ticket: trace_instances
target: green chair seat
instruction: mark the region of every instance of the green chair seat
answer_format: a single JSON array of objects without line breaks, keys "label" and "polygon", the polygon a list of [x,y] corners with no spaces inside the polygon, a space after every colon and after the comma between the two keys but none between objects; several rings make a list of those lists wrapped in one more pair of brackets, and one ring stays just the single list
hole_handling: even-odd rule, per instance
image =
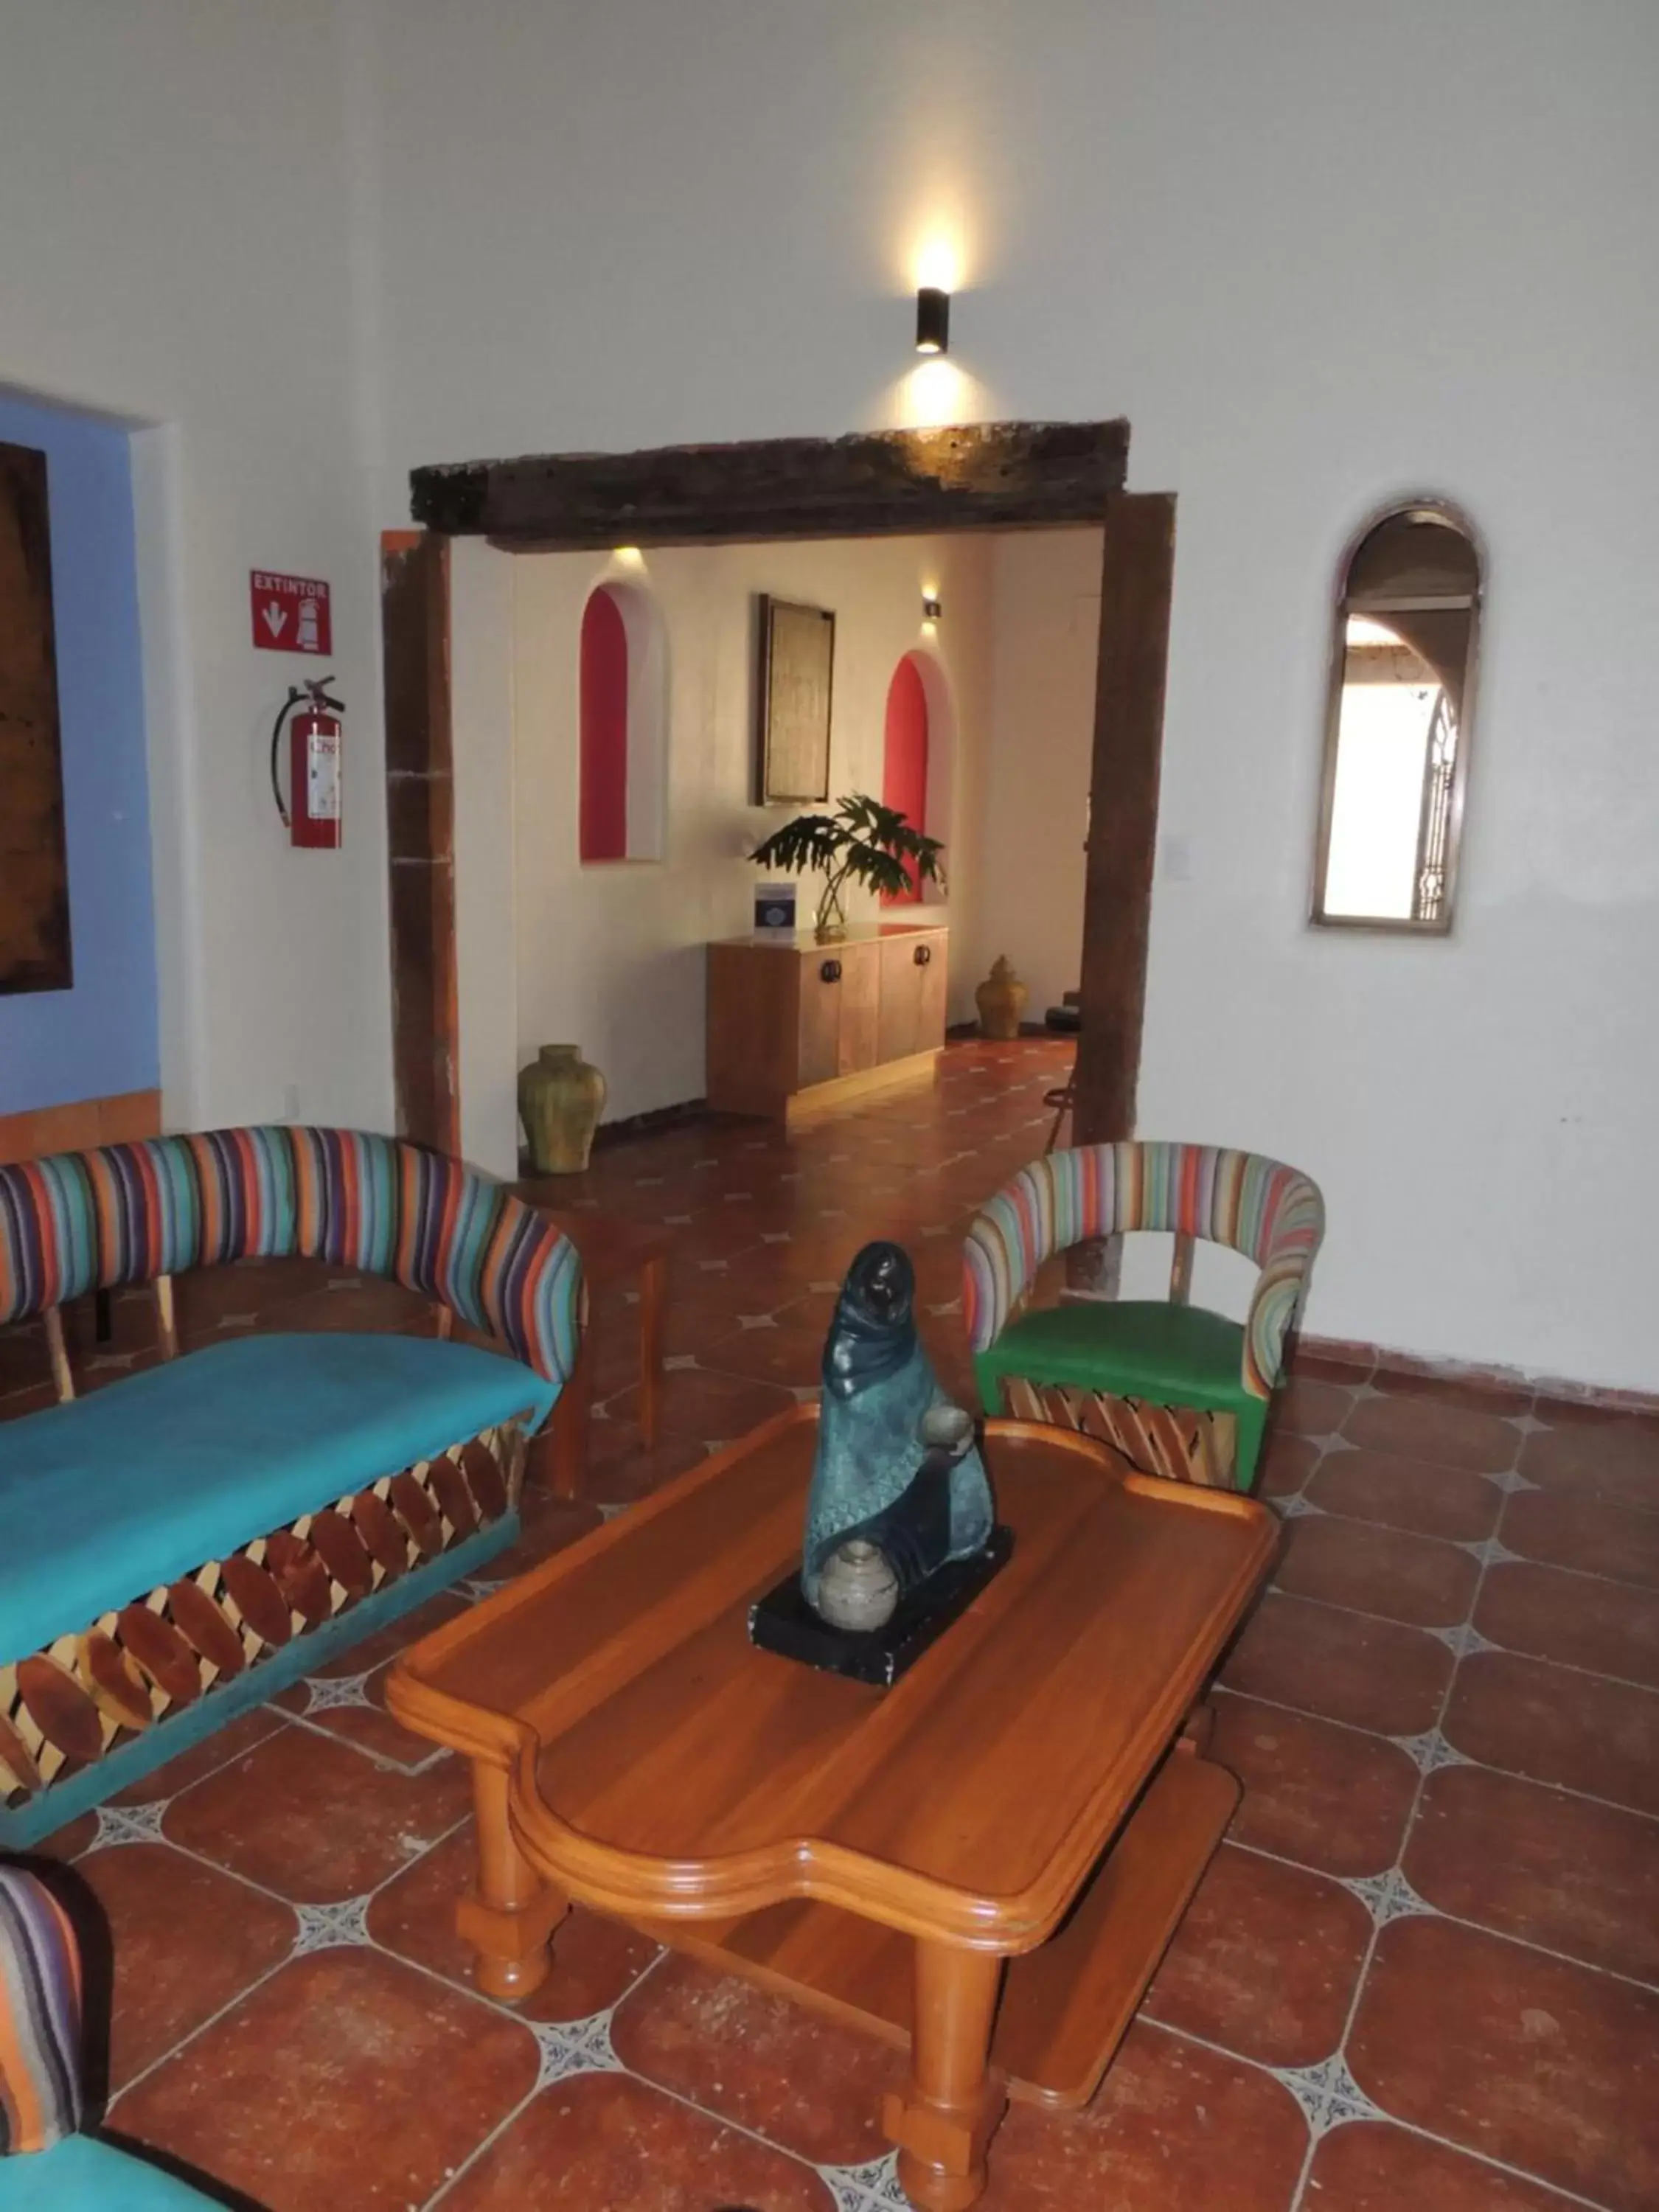
[{"label": "green chair seat", "polygon": [[[982,1384],[1004,1375],[1018,1376],[1036,1383],[1111,1391],[1163,1405],[1246,1411],[1249,1397],[1241,1378],[1243,1333],[1242,1326],[1205,1309],[1155,1302],[1074,1302],[1026,1314],[1010,1326],[975,1361]],[[988,1405],[994,1402],[994,1392],[985,1394]]]}]

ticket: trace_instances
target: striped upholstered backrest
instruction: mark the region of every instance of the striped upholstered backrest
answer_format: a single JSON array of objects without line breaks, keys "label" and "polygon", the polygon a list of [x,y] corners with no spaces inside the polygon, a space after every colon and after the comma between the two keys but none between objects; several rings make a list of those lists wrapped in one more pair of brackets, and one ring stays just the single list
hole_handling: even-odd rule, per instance
[{"label": "striped upholstered backrest", "polygon": [[0,2155],[46,2150],[77,2130],[81,2116],[79,2065],[81,1976],[77,1946],[65,1913],[38,1877],[16,1867],[0,1867]]},{"label": "striped upholstered backrest", "polygon": [[982,1351],[1000,1334],[1041,1265],[1054,1255],[1089,1238],[1141,1231],[1173,1232],[1225,1245],[1254,1260],[1261,1269],[1247,1331],[1245,1382],[1261,1395],[1268,1395],[1276,1376],[1282,1343],[1323,1232],[1323,1205],[1317,1186],[1299,1171],[1263,1157],[1225,1148],[1168,1142],[1125,1142],[1054,1153],[1022,1170],[975,1218],[964,1248],[964,1311],[973,1350]]},{"label": "striped upholstered backrest", "polygon": [[519,1358],[550,1380],[568,1380],[576,1347],[580,1267],[574,1246],[550,1221],[462,1163],[392,1138],[329,1128],[267,1125],[166,1137],[0,1166],[0,1323],[26,1317],[87,1291],[247,1257],[302,1255],[384,1275],[448,1305],[462,1320],[501,1337]]}]

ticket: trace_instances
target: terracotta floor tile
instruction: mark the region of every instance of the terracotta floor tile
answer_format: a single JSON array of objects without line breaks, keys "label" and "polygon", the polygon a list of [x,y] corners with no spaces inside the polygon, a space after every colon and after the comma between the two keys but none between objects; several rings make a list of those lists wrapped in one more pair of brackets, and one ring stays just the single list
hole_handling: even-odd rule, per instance
[{"label": "terracotta floor tile", "polygon": [[1330,1452],[1307,1486],[1307,1499],[1327,1511],[1455,1542],[1480,1542],[1496,1529],[1505,1494],[1485,1477],[1391,1453],[1355,1449]]},{"label": "terracotta floor tile", "polygon": [[1652,1814],[1659,1814],[1659,1693],[1563,1668],[1551,1662],[1504,1652],[1478,1652],[1462,1662],[1442,1727],[1453,1746],[1480,1763]]},{"label": "terracotta floor tile", "polygon": [[92,1850],[76,1863],[75,1873],[95,1899],[101,1927],[86,1947],[88,1961],[113,1959],[113,1992],[106,1992],[101,1972],[88,1975],[88,2017],[109,2022],[108,2087],[117,2092],[288,1955],[299,1929],[294,1912],[228,1875],[161,1843],[133,1843]]},{"label": "terracotta floor tile", "polygon": [[[1530,1480],[1550,1487],[1566,1486],[1632,1508],[1659,1512],[1659,1425],[1645,1420],[1597,1419],[1570,1421],[1528,1436],[1519,1462],[1520,1471]],[[1547,1409],[1540,1406],[1538,1418],[1547,1418]]]},{"label": "terracotta floor tile", "polygon": [[739,1330],[720,1340],[700,1356],[699,1366],[713,1370],[788,1386],[816,1388],[820,1379],[825,1330],[787,1322],[777,1326]]},{"label": "terracotta floor tile", "polygon": [[1139,2021],[1133,2025],[1094,2100],[1080,2112],[1052,2114],[1023,2104],[1012,2106],[991,2146],[988,2186],[975,2212],[1286,2212],[1305,2152],[1308,2130],[1291,2094],[1268,2074]]},{"label": "terracotta floor tile", "polygon": [[1425,1627],[1450,1627],[1466,1620],[1480,1575],[1478,1561],[1463,1549],[1436,1540],[1331,1516],[1306,1515],[1291,1520],[1273,1580],[1279,1589]]},{"label": "terracotta floor tile", "polygon": [[666,1434],[653,1448],[645,1446],[636,1421],[606,1418],[592,1423],[591,1449],[582,1485],[584,1499],[611,1504],[636,1502],[706,1457],[708,1447],[698,1438]]},{"label": "terracotta floor tile", "polygon": [[1477,1767],[1450,1766],[1429,1776],[1402,1864],[1408,1877],[1423,1898],[1452,1916],[1638,1979],[1659,1983],[1659,1822]]},{"label": "terracotta floor tile", "polygon": [[450,1759],[417,1776],[381,1768],[337,1738],[302,1729],[287,1729],[173,1801],[162,1820],[169,1838],[296,1902],[327,1902],[358,1896],[373,1889],[455,1826],[470,1809],[470,1780],[464,1760]]},{"label": "terracotta floor tile", "polygon": [[1317,1437],[1339,1433],[1356,1404],[1351,1389],[1326,1381],[1295,1377],[1275,1395],[1272,1418],[1276,1429],[1285,1433]]},{"label": "terracotta floor tile", "polygon": [[76,1859],[90,1844],[99,1832],[99,1821],[96,1811],[88,1811],[79,1815],[30,1846],[27,1856],[50,1859],[66,1863]]},{"label": "terracotta floor tile", "polygon": [[853,2165],[881,2157],[889,2147],[878,2124],[882,2093],[902,2087],[908,2074],[905,2057],[881,2041],[686,1958],[671,1955],[623,2002],[612,2021],[612,2042],[624,2065],[692,2101],[814,2161]]},{"label": "terracotta floor tile", "polygon": [[307,1671],[317,1679],[341,1678],[367,1674],[380,1667],[411,1644],[466,1609],[468,1601],[463,1593],[450,1589],[439,1591],[404,1615],[345,1648],[326,1661]]},{"label": "terracotta floor tile", "polygon": [[577,2075],[544,2090],[442,2198],[443,2212],[530,2212],[532,2206],[567,2204],[575,2212],[711,2212],[711,2208],[742,2208],[742,2212],[835,2212],[828,2185],[808,2166],[625,2075],[607,2072]]},{"label": "terracotta floor tile", "polygon": [[1620,2212],[1649,2212],[1659,2196],[1659,1994],[1449,1921],[1418,1916],[1394,1921],[1382,1930],[1348,2045],[1349,2067],[1361,2086],[1388,2114]]},{"label": "terracotta floor tile", "polygon": [[264,1741],[284,1723],[283,1712],[271,1705],[243,1712],[207,1737],[117,1793],[110,1802],[118,1806],[157,1802],[170,1798]]},{"label": "terracotta floor tile", "polygon": [[1554,1489],[1516,1493],[1509,1498],[1498,1534],[1506,1547],[1528,1559],[1659,1589],[1659,1516],[1603,1500]]},{"label": "terracotta floor tile", "polygon": [[[475,1837],[471,1823],[445,1839],[378,1893],[369,1909],[368,1926],[375,1942],[465,1989],[472,1987],[472,1951],[455,1931],[456,1904],[475,1880]],[[652,1941],[599,1915],[577,1909],[561,1923],[554,1940],[554,1968],[539,1989],[513,2008],[523,2017],[538,2021],[581,2020],[615,2003],[658,1954]]]},{"label": "terracotta floor tile", "polygon": [[1259,1464],[1255,1487],[1258,1494],[1269,1498],[1288,1497],[1301,1492],[1321,1458],[1322,1446],[1311,1439],[1287,1432],[1271,1434]]},{"label": "terracotta floor tile", "polygon": [[484,1579],[501,1580],[525,1573],[603,1525],[604,1517],[592,1499],[567,1499],[550,1497],[544,1491],[526,1486],[521,1511],[522,1532],[511,1546],[483,1565],[479,1573]]},{"label": "terracotta floor tile", "polygon": [[287,1966],[114,2105],[112,2126],[245,2192],[269,2212],[315,2212],[324,2205],[356,2212],[401,2212],[422,2203],[533,2087],[538,2051],[528,2030],[515,2021],[365,1946],[313,1953]]},{"label": "terracotta floor tile", "polygon": [[1322,2212],[1569,2212],[1560,2195],[1474,2158],[1389,2124],[1363,2122],[1340,2126],[1322,2140],[1312,2164],[1306,2202]]},{"label": "terracotta floor tile", "polygon": [[442,1756],[439,1747],[407,1729],[379,1706],[352,1705],[325,1708],[305,1716],[307,1723],[379,1759],[386,1760],[407,1772],[424,1766],[428,1761]]},{"label": "terracotta floor tile", "polygon": [[1659,1688],[1659,1592],[1528,1562],[1501,1562],[1489,1567],[1482,1584],[1474,1623],[1481,1633],[1503,1647]]},{"label": "terracotta floor tile", "polygon": [[1244,1792],[1229,1833],[1232,1840],[1267,1850],[1334,1875],[1358,1877],[1382,1873],[1395,1863],[1419,1782],[1419,1770],[1403,1750],[1373,1735],[1230,1693],[1216,1698],[1217,1725],[1207,1756],[1237,1776]]},{"label": "terracotta floor tile", "polygon": [[1271,1594],[1264,1599],[1225,1662],[1221,1678],[1229,1688],[1381,1734],[1408,1736],[1433,1727],[1453,1669],[1453,1656],[1444,1644],[1420,1630],[1364,1616],[1287,1595]]},{"label": "terracotta floor tile", "polygon": [[1364,1399],[1355,1405],[1341,1431],[1356,1446],[1394,1453],[1478,1474],[1494,1474],[1514,1467],[1522,1441],[1521,1432],[1507,1421],[1494,1415],[1414,1396],[1383,1395]]},{"label": "terracotta floor tile", "polygon": [[[792,1391],[774,1384],[705,1371],[700,1368],[672,1371],[665,1377],[661,1395],[663,1428],[673,1436],[703,1442],[735,1440],[794,1401]],[[637,1419],[637,1389],[630,1389],[610,1402],[606,1411],[612,1419],[626,1422]]]},{"label": "terracotta floor tile", "polygon": [[1147,2017],[1205,2039],[1261,2064],[1297,2067],[1315,2063],[1337,2049],[1373,1928],[1370,1914],[1353,1893],[1327,1877],[1224,1843],[1206,1870],[1144,2002]]}]

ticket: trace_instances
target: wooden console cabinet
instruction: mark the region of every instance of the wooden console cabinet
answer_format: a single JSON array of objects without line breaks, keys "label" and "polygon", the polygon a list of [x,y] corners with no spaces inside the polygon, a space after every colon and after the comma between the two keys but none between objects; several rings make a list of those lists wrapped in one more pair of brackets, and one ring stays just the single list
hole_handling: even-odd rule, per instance
[{"label": "wooden console cabinet", "polygon": [[753,934],[708,945],[707,1098],[713,1109],[799,1121],[863,1091],[929,1075],[944,1042],[948,967],[948,932],[943,925],[896,923],[854,927],[843,939],[821,945],[808,933],[775,937]]}]

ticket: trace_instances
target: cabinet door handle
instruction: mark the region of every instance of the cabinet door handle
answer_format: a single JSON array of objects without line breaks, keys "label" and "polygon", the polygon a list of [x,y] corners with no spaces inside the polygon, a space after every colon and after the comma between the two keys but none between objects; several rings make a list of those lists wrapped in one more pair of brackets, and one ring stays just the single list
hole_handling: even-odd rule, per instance
[{"label": "cabinet door handle", "polygon": [[915,947],[913,957],[914,963],[919,967],[924,967],[930,963],[933,956],[931,947],[924,943]]},{"label": "cabinet door handle", "polygon": [[822,963],[819,972],[821,981],[827,984],[837,982],[842,979],[842,963],[836,959],[828,959]]}]

